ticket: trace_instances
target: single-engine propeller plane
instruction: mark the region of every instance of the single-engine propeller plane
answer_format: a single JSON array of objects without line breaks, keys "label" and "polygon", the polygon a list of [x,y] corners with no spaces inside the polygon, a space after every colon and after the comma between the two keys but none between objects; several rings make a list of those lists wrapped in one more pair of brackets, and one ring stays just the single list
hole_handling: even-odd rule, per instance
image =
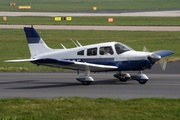
[{"label": "single-engine propeller plane", "polygon": [[[31,55],[30,59],[12,60],[8,60],[4,62],[30,62],[34,64],[62,68],[77,70],[79,74],[79,70],[85,71],[85,74],[76,79],[81,82],[85,85],[88,85],[95,80],[90,76],[90,72],[99,72],[114,71],[118,72],[113,76],[117,78],[121,81],[125,82],[129,79],[137,80],[141,84],[145,84],[149,79],[146,75],[141,72],[146,69],[150,69],[155,63],[155,62],[160,61],[162,57],[174,54],[174,52],[166,50],[161,50],[152,52],[148,52],[146,49],[143,51],[136,51],[126,45],[122,43],[116,42],[109,42],[83,46],[77,41],[76,42],[72,41],[77,45],[77,47],[68,49],[62,44],[63,49],[52,49],[48,47],[33,27],[24,27],[24,29],[29,47]],[[129,73],[125,73],[122,71],[139,71],[139,75],[130,75]],[[165,68],[165,66],[162,67]]]}]

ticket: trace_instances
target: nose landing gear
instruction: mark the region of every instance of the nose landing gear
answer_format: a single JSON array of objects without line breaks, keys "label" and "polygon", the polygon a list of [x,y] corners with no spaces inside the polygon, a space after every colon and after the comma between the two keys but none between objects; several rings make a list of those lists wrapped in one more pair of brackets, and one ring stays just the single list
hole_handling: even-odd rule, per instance
[{"label": "nose landing gear", "polygon": [[141,84],[145,84],[149,79],[146,75],[141,72],[143,71],[139,71],[139,74],[137,75],[131,76],[132,79],[136,80]]}]

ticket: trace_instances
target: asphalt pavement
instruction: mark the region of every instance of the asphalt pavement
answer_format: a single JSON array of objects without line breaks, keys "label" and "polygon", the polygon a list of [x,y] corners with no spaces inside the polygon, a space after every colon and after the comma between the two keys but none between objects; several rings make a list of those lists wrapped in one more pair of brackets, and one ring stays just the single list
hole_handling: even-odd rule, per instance
[{"label": "asphalt pavement", "polygon": [[129,10],[113,11],[84,11],[68,12],[3,12],[5,11],[0,12],[0,16],[48,16],[52,17],[61,16],[132,16],[136,17],[140,16],[155,17],[179,17],[180,15],[180,9],[161,9],[159,10]]},{"label": "asphalt pavement", "polygon": [[[132,80],[125,82],[121,82],[117,79],[113,77],[114,72],[91,73],[91,75],[95,81],[89,85],[83,85],[79,82],[75,80],[79,76],[75,71],[71,72],[0,72],[0,99],[7,98],[39,98],[37,99],[44,98],[71,97],[77,96],[81,97],[98,98],[117,98],[125,100],[128,99],[152,97],[169,98],[180,98],[180,62],[175,63],[169,63],[167,67],[166,71],[162,71],[158,64],[154,66],[151,70],[147,70],[143,72],[149,77],[149,81],[144,85],[140,84],[136,81]],[[130,74],[136,74],[139,72],[130,72]],[[83,70],[80,75],[84,74]]]}]

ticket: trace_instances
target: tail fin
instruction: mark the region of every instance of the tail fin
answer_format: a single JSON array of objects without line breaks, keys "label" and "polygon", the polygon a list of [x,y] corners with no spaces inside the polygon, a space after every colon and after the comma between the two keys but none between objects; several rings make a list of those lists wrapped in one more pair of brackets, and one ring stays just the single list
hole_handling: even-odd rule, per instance
[{"label": "tail fin", "polygon": [[43,40],[36,31],[33,27],[24,27],[24,29],[26,36],[30,51],[31,55],[31,57],[46,53],[54,51],[54,50],[48,47]]}]

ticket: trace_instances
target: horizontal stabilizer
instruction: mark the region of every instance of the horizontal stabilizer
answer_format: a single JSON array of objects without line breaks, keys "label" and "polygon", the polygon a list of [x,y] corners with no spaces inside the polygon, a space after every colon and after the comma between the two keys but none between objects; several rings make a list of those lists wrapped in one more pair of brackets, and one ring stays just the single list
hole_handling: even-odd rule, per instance
[{"label": "horizontal stabilizer", "polygon": [[3,62],[27,62],[36,61],[36,59],[21,59],[19,60],[8,60]]},{"label": "horizontal stabilizer", "polygon": [[163,57],[170,55],[175,53],[172,51],[164,50],[160,50],[158,51],[154,51],[153,53],[162,57]]}]

